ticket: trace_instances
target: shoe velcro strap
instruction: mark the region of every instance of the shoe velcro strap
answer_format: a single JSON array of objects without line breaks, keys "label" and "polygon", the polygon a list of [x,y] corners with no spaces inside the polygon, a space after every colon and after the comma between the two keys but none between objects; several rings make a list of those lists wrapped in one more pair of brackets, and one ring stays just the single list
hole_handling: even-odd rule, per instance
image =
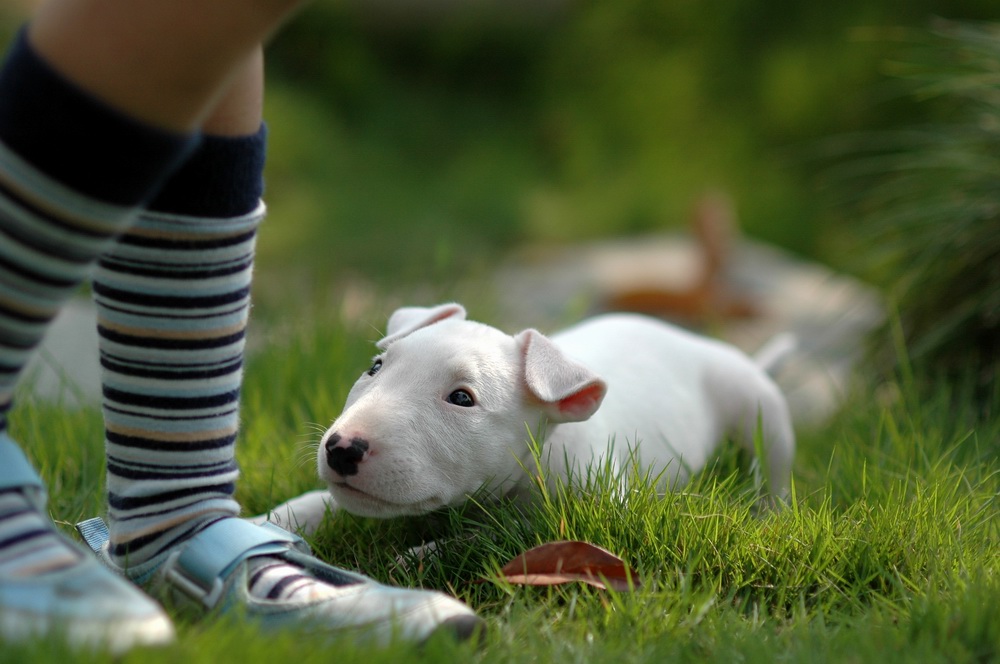
[{"label": "shoe velcro strap", "polygon": [[179,588],[211,608],[218,602],[225,588],[227,579],[240,564],[250,558],[265,555],[280,555],[288,552],[291,547],[302,548],[306,546],[301,538],[269,522],[259,526],[238,518],[225,518],[207,527],[193,536],[180,553],[173,556],[165,563],[164,574]]},{"label": "shoe velcro strap", "polygon": [[104,546],[110,539],[109,529],[101,517],[95,517],[76,523],[76,529],[82,538],[94,552],[100,555],[101,551]]},{"label": "shoe velcro strap", "polygon": [[0,432],[0,490],[31,488],[39,491],[45,490],[38,474],[24,455],[19,446],[10,439],[5,432]]}]

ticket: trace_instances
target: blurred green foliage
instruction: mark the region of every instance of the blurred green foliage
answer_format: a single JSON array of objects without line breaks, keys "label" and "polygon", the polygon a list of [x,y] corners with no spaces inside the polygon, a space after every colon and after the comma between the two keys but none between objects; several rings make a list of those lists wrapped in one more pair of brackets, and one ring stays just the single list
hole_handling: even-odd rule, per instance
[{"label": "blurred green foliage", "polygon": [[931,109],[927,123],[842,137],[830,142],[846,158],[830,173],[839,191],[853,194],[842,202],[864,225],[866,277],[884,289],[894,313],[891,322],[897,341],[879,349],[885,366],[917,364],[933,380],[977,384],[979,401],[988,406],[999,407],[995,386],[1000,373],[1000,23],[937,22],[932,30],[912,31],[906,55],[893,68],[894,75],[908,87],[912,97]]},{"label": "blurred green foliage", "polygon": [[521,241],[570,241],[683,226],[690,206],[707,189],[722,188],[735,197],[746,232],[843,267],[845,243],[857,229],[815,186],[815,143],[824,137],[853,131],[897,126],[925,114],[883,77],[883,66],[897,50],[898,27],[927,25],[932,16],[987,18],[997,12],[992,0],[845,1],[838,3],[754,0],[703,3],[686,0],[592,0],[536,6],[479,2],[467,11],[419,12],[417,3],[320,0],[293,21],[270,48],[269,119],[273,141],[268,177],[273,220],[261,247],[263,266],[307,266],[314,278],[332,278],[354,271],[376,280],[448,280],[467,273]]},{"label": "blurred green foliage", "polygon": [[[746,232],[842,268],[862,272],[869,247],[858,242],[868,218],[843,202],[843,192],[818,187],[817,174],[830,170],[828,137],[911,126],[924,121],[949,122],[954,104],[915,104],[907,77],[888,77],[914,28],[926,28],[934,18],[996,19],[996,0],[843,0],[835,4],[795,0],[719,0],[712,2],[649,0],[314,0],[269,45],[267,116],[272,137],[267,176],[270,219],[261,233],[258,302],[266,308],[307,287],[320,292],[354,274],[398,288],[409,282],[448,284],[472,275],[521,242],[563,242],[684,227],[690,207],[708,189],[723,189],[733,196]],[[8,4],[0,9],[0,28],[7,42],[25,10]],[[869,184],[855,180],[845,186],[860,193]],[[875,278],[888,284],[891,267]]]}]

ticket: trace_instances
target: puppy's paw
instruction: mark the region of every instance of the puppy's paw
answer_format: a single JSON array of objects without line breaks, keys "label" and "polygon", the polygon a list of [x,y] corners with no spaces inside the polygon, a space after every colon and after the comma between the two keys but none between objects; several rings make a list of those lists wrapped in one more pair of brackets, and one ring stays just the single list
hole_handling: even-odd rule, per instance
[{"label": "puppy's paw", "polygon": [[248,520],[258,525],[269,522],[292,532],[300,532],[307,535],[315,533],[322,523],[328,513],[336,512],[337,506],[329,492],[325,490],[316,490],[301,495],[277,506],[265,514],[250,517]]}]

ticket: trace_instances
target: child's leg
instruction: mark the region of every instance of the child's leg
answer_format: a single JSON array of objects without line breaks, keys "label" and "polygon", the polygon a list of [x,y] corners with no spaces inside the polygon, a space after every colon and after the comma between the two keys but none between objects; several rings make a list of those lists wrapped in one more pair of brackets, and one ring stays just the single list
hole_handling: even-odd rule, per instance
[{"label": "child's leg", "polygon": [[[123,646],[135,640],[162,640],[172,633],[169,622],[148,600],[109,574],[103,575],[58,533],[44,511],[44,489],[5,430],[16,381],[55,314],[88,273],[95,258],[113,244],[115,236],[131,223],[140,204],[190,149],[193,138],[141,125],[98,103],[41,61],[23,37],[13,48],[0,74],[0,635],[14,638],[36,629],[52,628],[51,621],[76,621],[66,629],[81,641],[99,637],[111,630]],[[107,599],[83,604],[73,599],[88,586]]]},{"label": "child's leg", "polygon": [[[239,417],[238,409],[256,230],[265,213],[261,200],[266,135],[261,124],[258,92],[256,113],[240,107],[241,116],[210,124],[209,130],[227,130],[225,135],[205,135],[197,151],[172,178],[113,249],[100,259],[92,287],[97,308],[105,415],[111,556],[134,576],[161,563],[176,544],[214,520],[240,513],[233,496],[238,473],[234,453]],[[236,85],[234,96],[244,101],[254,94],[239,92],[243,88],[259,89],[261,60],[254,57],[243,85]]]},{"label": "child's leg", "polygon": [[[4,430],[16,380],[60,307],[89,273],[93,259],[113,244],[115,236],[131,223],[141,202],[189,148],[190,139],[141,126],[116,115],[70,85],[34,55],[28,43],[22,40],[16,45],[0,78],[0,133],[0,430]],[[96,130],[109,142],[121,146],[122,159],[103,159],[104,148],[91,138]],[[66,117],[48,124],[39,109],[59,109]],[[90,160],[84,156],[87,151],[96,152]],[[50,550],[54,564],[60,556]]]},{"label": "child's leg", "polygon": [[[116,246],[100,260],[94,282],[102,362],[112,560],[136,580],[176,591],[164,570],[215,526],[238,515],[239,507],[232,497],[238,472],[235,459],[239,396],[255,232],[265,210],[260,202],[265,141],[258,108],[256,116],[248,110],[260,100],[261,62],[256,59],[204,127],[228,135],[207,135],[192,158],[184,164]],[[447,620],[464,637],[479,621],[459,602],[436,593],[379,587],[347,576],[317,574],[312,561],[264,554],[250,556],[233,583],[248,615],[269,623],[296,615],[325,629],[366,626],[383,632],[394,624],[400,634],[421,638]]]},{"label": "child's leg", "polygon": [[6,417],[15,383],[51,319],[89,271],[94,259],[105,251],[195,143],[193,131],[241,63],[298,0],[264,0],[197,2],[54,0],[43,5],[27,32],[20,35],[0,70],[0,635],[8,639],[58,626],[78,641],[109,637],[122,648],[136,641],[163,640],[173,634],[168,619],[139,592],[83,556],[56,530],[44,512],[44,488],[16,444],[6,435]]}]

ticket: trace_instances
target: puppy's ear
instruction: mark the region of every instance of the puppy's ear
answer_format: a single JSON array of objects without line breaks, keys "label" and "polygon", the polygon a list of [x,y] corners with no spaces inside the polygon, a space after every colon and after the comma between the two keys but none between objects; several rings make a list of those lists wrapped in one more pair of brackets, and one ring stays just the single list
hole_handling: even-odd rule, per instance
[{"label": "puppy's ear", "polygon": [[456,302],[429,307],[407,307],[399,308],[390,316],[387,327],[386,336],[375,345],[383,351],[393,342],[419,329],[446,319],[452,318],[463,321],[466,317],[466,310]]},{"label": "puppy's ear", "polygon": [[599,407],[607,391],[607,385],[602,379],[586,367],[571,360],[550,340],[536,330],[528,329],[518,334],[514,339],[520,352],[524,382],[530,395],[540,402],[544,410],[553,422],[583,421],[591,417]]}]

